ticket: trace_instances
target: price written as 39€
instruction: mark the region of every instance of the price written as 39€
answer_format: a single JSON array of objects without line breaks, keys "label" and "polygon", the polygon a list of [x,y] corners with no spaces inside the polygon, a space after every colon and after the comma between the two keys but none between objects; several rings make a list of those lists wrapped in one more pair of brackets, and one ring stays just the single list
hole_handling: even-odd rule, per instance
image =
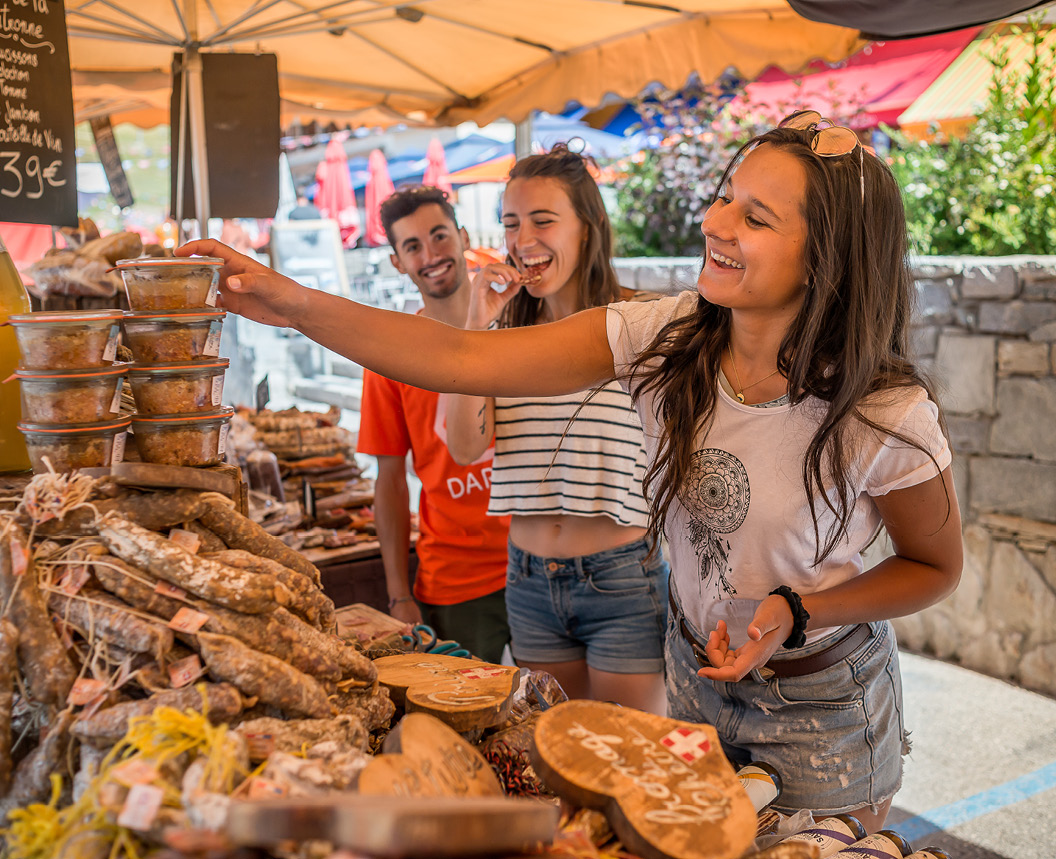
[{"label": "price written as 39\u20ac", "polygon": [[2,109],[0,116],[0,198],[38,200],[51,188],[61,188],[67,185],[70,173],[64,166],[64,134],[51,127],[51,118],[35,104],[44,92],[34,92],[38,76],[43,74],[54,56],[61,53],[46,31],[49,3],[45,0],[4,0],[0,5],[0,93]]}]

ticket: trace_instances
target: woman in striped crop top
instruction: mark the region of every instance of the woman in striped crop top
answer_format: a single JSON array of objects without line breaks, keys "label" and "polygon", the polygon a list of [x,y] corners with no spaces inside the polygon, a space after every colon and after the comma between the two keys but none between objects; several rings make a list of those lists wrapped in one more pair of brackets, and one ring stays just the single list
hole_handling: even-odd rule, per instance
[{"label": "woman in striped crop top", "polygon": [[[658,713],[664,713],[663,640],[667,607],[667,563],[647,538],[648,508],[641,486],[647,459],[641,425],[628,393],[614,380],[587,397],[582,391],[554,397],[504,398],[450,395],[447,399],[447,441],[455,461],[472,464],[495,442],[489,515],[512,515],[506,599],[516,663],[553,674],[570,696],[608,700]],[[582,156],[562,148],[520,160],[513,169],[504,197],[502,217],[509,255],[505,264],[489,265],[474,278],[468,328],[519,327],[561,319],[584,309],[632,297],[620,287],[611,264],[611,230],[598,188]],[[492,284],[522,286],[512,300],[494,291]]]}]

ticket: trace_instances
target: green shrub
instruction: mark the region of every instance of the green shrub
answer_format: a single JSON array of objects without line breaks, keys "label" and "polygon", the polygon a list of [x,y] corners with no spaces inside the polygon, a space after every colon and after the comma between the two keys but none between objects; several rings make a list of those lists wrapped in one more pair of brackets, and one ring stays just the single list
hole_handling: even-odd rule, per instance
[{"label": "green shrub", "polygon": [[1042,27],[1038,19],[1032,19],[1022,34],[1029,41],[1031,51],[1022,68],[1011,68],[1006,51],[995,38],[989,58],[993,71],[986,105],[963,138],[936,137],[929,141],[915,141],[889,130],[896,144],[889,161],[903,188],[913,249],[922,254],[969,254],[988,255],[1056,253],[1056,135],[1053,130],[1056,98],[1056,32]]}]

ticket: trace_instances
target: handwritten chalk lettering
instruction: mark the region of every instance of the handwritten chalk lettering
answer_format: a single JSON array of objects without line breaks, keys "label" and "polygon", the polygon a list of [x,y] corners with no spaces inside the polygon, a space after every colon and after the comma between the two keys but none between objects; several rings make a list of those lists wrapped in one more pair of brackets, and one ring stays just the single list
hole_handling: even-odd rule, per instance
[{"label": "handwritten chalk lettering", "polygon": [[622,744],[623,739],[615,735],[599,735],[577,722],[568,733],[574,738],[582,740],[580,744],[584,749],[593,753],[602,760],[609,762],[619,760],[622,756],[610,746]]},{"label": "handwritten chalk lettering", "polygon": [[[0,195],[11,198],[23,196],[29,199],[39,199],[48,187],[63,187],[66,183],[65,179],[57,179],[56,175],[61,169],[63,161],[55,160],[43,167],[39,156],[32,155],[25,159],[24,168],[18,165],[23,153],[16,151],[0,151]],[[7,128],[0,127],[0,143],[27,143],[37,146],[44,145],[45,138],[41,137],[40,143],[34,143],[35,134],[23,134],[9,125]],[[53,144],[61,148],[61,140],[52,139]]]},{"label": "handwritten chalk lettering", "polygon": [[35,49],[44,46],[49,46],[54,54],[54,44],[43,39],[43,25],[39,23],[30,21],[10,15],[8,5],[0,6],[0,37],[13,39],[27,48]]},{"label": "handwritten chalk lettering", "polygon": [[447,689],[430,693],[427,697],[431,702],[447,706],[460,707],[467,707],[499,700],[498,696],[490,695],[468,695],[463,693],[458,689]]}]

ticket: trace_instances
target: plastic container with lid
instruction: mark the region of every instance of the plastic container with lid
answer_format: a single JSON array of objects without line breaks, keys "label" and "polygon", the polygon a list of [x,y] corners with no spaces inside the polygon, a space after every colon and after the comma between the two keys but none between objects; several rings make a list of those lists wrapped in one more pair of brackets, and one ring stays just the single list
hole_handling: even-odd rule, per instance
[{"label": "plastic container with lid", "polygon": [[147,311],[125,311],[123,322],[126,343],[132,352],[135,361],[142,363],[168,363],[195,360],[207,357],[216,357],[219,353],[221,331],[226,311],[218,309],[206,310],[193,309],[189,310]]},{"label": "plastic container with lid", "polygon": [[36,369],[51,370],[105,367],[112,364],[116,355],[122,310],[116,308],[93,311],[44,311],[12,315],[9,320],[15,331],[20,354],[19,369]]},{"label": "plastic container with lid", "polygon": [[23,433],[34,472],[41,473],[49,471],[48,464],[57,472],[66,472],[81,468],[107,467],[123,460],[126,433],[131,420],[127,417],[92,423],[59,425],[21,422],[18,429]]},{"label": "plastic container with lid", "polygon": [[137,412],[148,415],[162,415],[207,412],[215,410],[221,406],[225,371],[230,363],[228,358],[211,358],[197,361],[160,364],[133,364],[128,366],[128,375]]},{"label": "plastic container with lid", "polygon": [[226,450],[227,436],[234,410],[229,407],[208,413],[132,416],[133,437],[140,456],[143,462],[184,466],[209,466],[218,464],[223,461]]},{"label": "plastic container with lid", "polygon": [[23,420],[30,423],[71,424],[104,421],[119,413],[123,380],[126,370],[124,364],[110,367],[60,370],[19,370],[14,377],[20,381]]},{"label": "plastic container with lid", "polygon": [[225,263],[222,259],[210,257],[187,257],[183,258],[143,258],[118,261],[114,267],[121,272],[131,310],[138,311],[215,307],[217,299],[220,267]]}]

